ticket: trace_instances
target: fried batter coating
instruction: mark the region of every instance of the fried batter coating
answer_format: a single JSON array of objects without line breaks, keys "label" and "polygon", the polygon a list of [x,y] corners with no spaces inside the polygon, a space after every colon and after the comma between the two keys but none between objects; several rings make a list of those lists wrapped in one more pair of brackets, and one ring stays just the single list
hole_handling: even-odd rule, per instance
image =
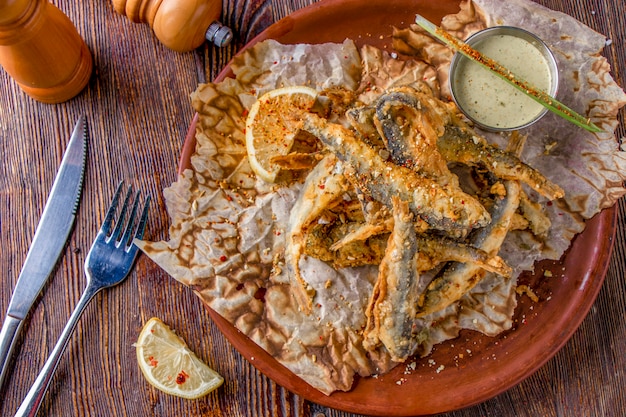
[{"label": "fried batter coating", "polygon": [[476,227],[484,226],[489,223],[490,217],[485,208],[473,197],[463,192],[460,188],[451,186],[442,186],[430,179],[421,176],[412,170],[386,161],[372,148],[355,137],[351,131],[340,125],[331,123],[313,114],[303,114],[302,128],[317,136],[344,164],[344,173],[375,199],[391,207],[391,196],[398,196],[408,203],[410,211],[422,219],[432,228],[443,231],[464,233]]},{"label": "fried batter coating", "polygon": [[383,344],[391,355],[393,361],[402,362],[415,351],[420,341],[417,335],[413,335],[414,321],[417,311],[419,277],[418,266],[418,249],[417,238],[412,220],[413,216],[406,202],[402,202],[398,197],[392,197],[394,228],[389,238],[386,251],[379,268],[379,273],[366,311],[367,323],[364,333],[364,347],[369,350],[375,349],[379,344]]},{"label": "fried batter coating", "polygon": [[285,261],[290,271],[289,276],[293,283],[295,297],[302,311],[308,315],[312,309],[312,301],[316,291],[302,277],[299,262],[304,252],[306,232],[328,206],[341,197],[349,188],[350,184],[344,176],[333,171],[337,161],[333,154],[329,154],[317,164],[307,177],[302,190],[290,214],[286,239]]},{"label": "fried batter coating", "polygon": [[[359,222],[320,224],[312,226],[307,233],[305,252],[308,255],[330,263],[336,268],[351,267],[380,264],[386,251],[386,246],[389,235],[394,226],[393,219],[387,225],[381,226],[378,233],[368,234],[363,240],[350,240],[347,244],[337,245],[337,242],[367,226]],[[497,255],[491,256],[484,251],[461,242],[439,236],[421,234],[416,230],[417,235],[416,239],[419,250],[418,271],[426,271],[434,268],[443,263],[451,261],[473,264],[487,271],[493,272],[505,277],[511,277],[512,269]]]},{"label": "fried batter coating", "polygon": [[[462,297],[465,293],[472,289],[483,277],[485,271],[475,264],[455,262],[447,267],[440,276],[436,277],[428,286],[426,290],[420,297],[419,302],[418,317],[422,317],[445,308]],[[492,222],[487,226],[477,231],[469,237],[470,244],[483,250],[489,254],[497,254],[509,230],[512,218],[518,208],[521,188],[518,181],[505,181],[506,196],[496,202],[492,209]]]},{"label": "fried batter coating", "polygon": [[461,163],[474,166],[479,165],[483,166],[499,178],[511,180],[519,180],[527,184],[547,198],[556,199],[564,196],[563,189],[549,180],[541,173],[521,161],[514,155],[487,144],[483,139],[463,128],[456,126],[447,126],[443,135],[439,137],[437,144],[441,153],[448,161]]}]

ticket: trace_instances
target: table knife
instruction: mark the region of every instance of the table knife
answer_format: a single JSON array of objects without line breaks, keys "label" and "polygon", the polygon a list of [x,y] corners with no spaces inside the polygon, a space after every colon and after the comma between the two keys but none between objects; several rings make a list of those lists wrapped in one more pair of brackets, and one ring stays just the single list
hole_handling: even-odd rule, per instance
[{"label": "table knife", "polygon": [[6,376],[9,362],[16,344],[15,342],[24,320],[55,266],[65,246],[73,226],[81,195],[87,156],[88,137],[86,120],[82,116],[75,126],[52,187],[12,295],[0,333],[0,389]]}]

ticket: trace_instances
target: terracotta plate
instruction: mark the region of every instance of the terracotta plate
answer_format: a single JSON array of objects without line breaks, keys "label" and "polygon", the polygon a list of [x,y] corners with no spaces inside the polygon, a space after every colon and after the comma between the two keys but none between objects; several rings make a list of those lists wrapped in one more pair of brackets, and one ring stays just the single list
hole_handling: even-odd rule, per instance
[{"label": "terracotta plate", "polygon": [[[280,385],[313,402],[353,413],[392,416],[436,414],[469,406],[486,400],[512,387],[537,370],[561,348],[578,327],[593,303],[602,284],[609,262],[616,222],[616,209],[604,211],[589,221],[585,231],[575,239],[571,248],[560,262],[544,262],[536,265],[536,273],[523,275],[520,281],[530,285],[542,301],[535,303],[522,296],[514,317],[515,323],[512,329],[494,338],[468,331],[462,332],[459,338],[437,345],[432,355],[416,362],[414,370],[402,364],[388,374],[374,378],[360,378],[350,392],[339,392],[326,396],[304,382],[285,368],[215,312],[210,310],[211,316],[219,328],[236,349],[259,370]],[[319,43],[329,41],[341,42],[348,37],[360,45],[366,43],[389,49],[392,25],[403,27],[411,23],[415,14],[419,13],[434,21],[439,21],[445,14],[458,12],[458,1],[398,0],[356,0],[334,1],[330,0],[305,8],[274,24],[254,39],[248,46],[270,37],[284,43]],[[188,168],[195,143],[195,119],[183,149],[180,169]],[[218,77],[218,81],[232,74],[227,67]],[[544,270],[552,271],[552,278],[544,277]]]}]

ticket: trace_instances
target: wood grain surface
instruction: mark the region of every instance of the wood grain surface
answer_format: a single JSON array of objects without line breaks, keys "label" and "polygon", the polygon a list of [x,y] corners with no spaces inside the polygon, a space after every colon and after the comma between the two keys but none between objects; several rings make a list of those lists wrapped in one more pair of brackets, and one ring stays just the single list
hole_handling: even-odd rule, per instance
[{"label": "wood grain surface", "polygon": [[[271,24],[314,0],[269,0],[223,1],[223,22],[237,34],[232,45],[221,50],[208,45],[187,53],[175,53],[160,45],[147,25],[135,24],[115,13],[110,1],[53,0],[74,23],[93,54],[95,70],[88,87],[74,99],[56,106],[38,103],[23,93],[5,72],[0,72],[0,307],[3,316],[75,120],[82,114],[88,115],[91,140],[85,188],[74,231],[56,271],[25,324],[21,346],[8,380],[0,393],[0,416],[11,416],[19,406],[84,289],[83,261],[117,183],[123,178],[154,198],[149,220],[148,240],[166,239],[169,223],[161,191],[175,180],[183,141],[193,114],[189,98],[199,82],[213,79],[243,45]],[[39,414],[43,416],[163,416],[252,416],[347,417],[353,415],[307,402],[267,379],[234,350],[213,324],[198,298],[187,288],[179,284],[143,256],[125,284],[99,294],[85,312],[71,340]],[[451,417],[586,416],[626,416],[626,279],[626,201],[620,200],[614,252],[602,290],[584,322],[563,349],[532,376],[510,390],[479,405],[447,414]],[[162,394],[146,384],[136,364],[134,343],[143,323],[154,315],[160,317],[180,334],[197,354],[225,377],[225,385],[203,399],[190,401]],[[605,35],[613,42],[604,50],[619,84],[626,85],[626,23],[623,0],[539,0],[545,6],[568,13]],[[622,122],[617,137],[626,136]]]}]

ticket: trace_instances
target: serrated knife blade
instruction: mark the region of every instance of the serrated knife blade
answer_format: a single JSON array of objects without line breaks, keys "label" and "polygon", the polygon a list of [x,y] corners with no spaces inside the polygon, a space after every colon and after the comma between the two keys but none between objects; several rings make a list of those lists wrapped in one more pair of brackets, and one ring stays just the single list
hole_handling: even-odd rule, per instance
[{"label": "serrated knife blade", "polygon": [[0,333],[0,388],[2,387],[12,353],[16,346],[16,340],[23,322],[53,270],[65,246],[73,226],[81,195],[86,164],[88,143],[87,125],[84,115],[77,121],[56,176],[12,295]]}]

